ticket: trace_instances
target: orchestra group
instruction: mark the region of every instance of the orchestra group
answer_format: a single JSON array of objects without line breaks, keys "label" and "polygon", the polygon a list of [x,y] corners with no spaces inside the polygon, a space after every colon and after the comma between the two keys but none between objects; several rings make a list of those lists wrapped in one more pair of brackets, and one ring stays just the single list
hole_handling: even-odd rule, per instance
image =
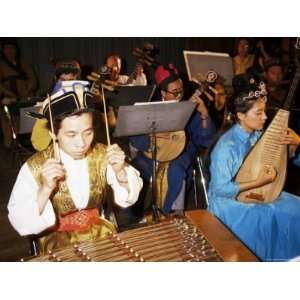
[{"label": "orchestra group", "polygon": [[[207,182],[202,188],[207,190],[208,199],[205,208],[223,224],[261,261],[287,261],[300,255],[300,198],[283,190],[288,158],[295,165],[300,166],[298,128],[289,129],[286,103],[292,101],[299,80],[298,69],[294,70],[294,77],[286,78],[286,65],[282,58],[268,52],[262,40],[253,46],[253,39],[239,38],[232,62],[233,79],[231,87],[225,86],[222,74],[218,74],[212,79],[205,73],[197,83],[186,82],[173,62],[146,64],[142,59],[138,61],[132,74],[122,74],[122,60],[120,55],[113,53],[106,57],[104,67],[83,79],[79,60],[71,58],[57,59],[54,63],[55,72],[52,85],[39,108],[31,134],[31,144],[35,151],[21,166],[13,187],[8,204],[8,218],[14,229],[22,236],[35,237],[38,242],[39,253],[105,237],[110,232],[119,232],[118,224],[103,208],[116,205],[134,223],[145,226],[152,212],[145,203],[154,176],[157,191],[155,201],[161,218],[183,214],[187,208],[187,199],[194,182],[195,163],[200,156],[203,161],[204,176]],[[194,108],[182,132],[160,132],[128,136],[125,142],[120,143],[111,136],[118,118],[118,109],[105,100],[105,93],[129,86],[146,86],[155,83],[155,94],[151,100],[169,105],[183,101],[189,101],[194,104]],[[18,132],[19,115],[8,111],[20,99],[33,96],[37,87],[37,80],[32,69],[21,57],[16,40],[6,40],[1,44],[0,75],[1,120],[4,148],[12,149],[14,138],[11,128],[12,124]],[[161,151],[173,152],[169,159],[162,160],[158,159],[153,169],[154,150],[158,158]],[[151,59],[146,45],[140,52],[142,58]],[[160,146],[153,150],[153,141],[160,142]],[[204,197],[202,192],[195,197]]]}]

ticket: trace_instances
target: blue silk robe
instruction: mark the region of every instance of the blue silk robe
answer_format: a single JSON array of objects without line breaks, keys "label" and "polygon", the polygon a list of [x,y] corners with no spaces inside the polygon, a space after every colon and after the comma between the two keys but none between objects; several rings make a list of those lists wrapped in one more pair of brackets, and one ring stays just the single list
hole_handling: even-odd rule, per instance
[{"label": "blue silk robe", "polygon": [[276,200],[269,204],[249,204],[236,201],[236,198],[239,192],[239,184],[235,182],[234,178],[246,155],[260,136],[261,132],[257,131],[250,134],[243,130],[239,124],[236,124],[223,135],[214,148],[211,154],[211,162],[210,169],[211,179],[209,185],[209,210],[223,222],[239,239],[263,261],[281,261],[290,259],[300,254],[300,198],[294,195],[284,192],[282,192]]}]

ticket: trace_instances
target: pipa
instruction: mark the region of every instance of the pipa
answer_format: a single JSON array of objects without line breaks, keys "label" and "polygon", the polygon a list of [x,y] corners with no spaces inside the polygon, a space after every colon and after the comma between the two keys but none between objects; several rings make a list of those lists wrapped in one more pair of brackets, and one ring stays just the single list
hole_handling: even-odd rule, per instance
[{"label": "pipa", "polygon": [[[265,165],[270,165],[274,167],[277,172],[277,176],[273,182],[260,187],[241,192],[237,197],[238,200],[242,202],[267,203],[273,202],[278,196],[282,190],[285,182],[287,165],[288,150],[287,145],[281,145],[279,142],[282,132],[288,128],[289,112],[296,89],[300,79],[300,68],[298,66],[286,100],[282,109],[279,109],[272,121],[262,136],[248,154],[245,159],[236,176],[236,181],[243,182],[251,181],[256,179],[261,169]],[[297,38],[296,46],[296,51],[299,52],[300,47],[300,39]]]}]

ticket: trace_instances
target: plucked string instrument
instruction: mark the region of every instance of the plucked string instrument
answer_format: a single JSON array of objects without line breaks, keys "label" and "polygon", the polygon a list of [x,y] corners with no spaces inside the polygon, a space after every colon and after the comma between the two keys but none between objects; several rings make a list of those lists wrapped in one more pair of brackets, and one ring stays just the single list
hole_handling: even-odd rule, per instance
[{"label": "plucked string instrument", "polygon": [[[182,131],[169,132],[161,134],[162,133],[156,134],[157,160],[157,161],[162,162],[172,161],[180,155],[183,151],[187,143],[187,139],[185,131],[181,130]],[[202,97],[204,96],[210,99],[210,97],[215,97],[217,92],[211,85],[212,82],[211,79],[213,76],[213,82],[217,79],[217,75],[214,71],[210,71],[204,76],[197,78],[193,78],[192,81],[198,85],[189,101],[194,101],[192,96]],[[152,159],[152,154],[151,150],[144,152],[145,156]],[[212,101],[211,99],[207,101]]]},{"label": "plucked string instrument", "polygon": [[[279,109],[272,121],[261,137],[248,154],[236,176],[236,180],[240,182],[245,182],[255,180],[263,167],[267,165],[273,166],[277,172],[277,175],[274,181],[268,184],[239,193],[237,199],[242,202],[267,203],[273,202],[278,197],[284,186],[286,175],[288,152],[288,146],[280,144],[280,138],[283,132],[287,130],[289,118],[289,112],[295,92],[300,80],[300,68],[298,67],[295,74],[286,100],[282,109]],[[299,39],[297,39],[296,48],[299,53]]]}]

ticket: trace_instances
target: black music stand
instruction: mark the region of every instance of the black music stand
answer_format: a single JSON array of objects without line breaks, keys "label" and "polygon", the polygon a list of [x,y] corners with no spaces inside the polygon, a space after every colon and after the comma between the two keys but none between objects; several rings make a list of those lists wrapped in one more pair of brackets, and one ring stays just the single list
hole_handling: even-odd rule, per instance
[{"label": "black music stand", "polygon": [[156,179],[157,151],[155,133],[178,131],[184,129],[196,105],[196,104],[190,101],[184,101],[180,102],[172,103],[165,102],[161,102],[139,103],[138,105],[130,106],[120,106],[116,127],[113,135],[116,137],[151,134],[155,137],[151,141],[151,148],[153,165],[152,170],[152,203],[151,203],[153,219],[155,223],[159,220],[158,211],[164,215],[162,211],[158,209],[157,205],[156,188]]},{"label": "black music stand", "polygon": [[150,85],[146,86],[117,86],[114,91],[111,91],[105,90],[105,96],[107,103],[115,108],[119,108],[120,106],[127,105],[132,105],[138,102],[141,102],[150,101],[154,93],[156,86],[154,85]]}]

